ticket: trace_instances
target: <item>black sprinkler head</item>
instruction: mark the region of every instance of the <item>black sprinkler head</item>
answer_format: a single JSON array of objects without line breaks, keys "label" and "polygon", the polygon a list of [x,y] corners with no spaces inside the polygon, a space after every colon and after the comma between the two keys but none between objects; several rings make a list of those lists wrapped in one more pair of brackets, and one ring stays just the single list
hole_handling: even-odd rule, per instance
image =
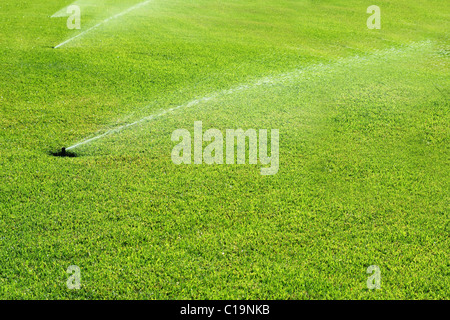
[{"label": "black sprinkler head", "polygon": [[57,152],[50,152],[51,155],[59,157],[75,157],[78,156],[74,153],[69,151],[67,151],[65,147],[62,147],[61,151]]}]

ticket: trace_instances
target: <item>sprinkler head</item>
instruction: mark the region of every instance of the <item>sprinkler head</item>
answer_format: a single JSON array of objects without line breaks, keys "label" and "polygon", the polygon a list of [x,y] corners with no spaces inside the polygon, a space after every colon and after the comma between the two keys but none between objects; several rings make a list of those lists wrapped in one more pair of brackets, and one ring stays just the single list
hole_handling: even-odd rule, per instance
[{"label": "sprinkler head", "polygon": [[71,152],[65,149],[67,148],[63,147],[62,146],[61,151],[57,152],[50,152],[51,155],[58,157],[75,157],[77,156],[76,153]]}]

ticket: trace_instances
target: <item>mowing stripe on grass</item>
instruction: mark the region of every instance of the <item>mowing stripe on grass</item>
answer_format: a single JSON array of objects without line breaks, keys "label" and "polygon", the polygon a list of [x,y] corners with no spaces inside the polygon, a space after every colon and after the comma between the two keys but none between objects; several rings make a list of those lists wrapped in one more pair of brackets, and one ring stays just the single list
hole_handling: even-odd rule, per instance
[{"label": "mowing stripe on grass", "polygon": [[189,108],[202,102],[206,102],[218,97],[226,95],[230,95],[237,92],[258,87],[264,85],[277,84],[291,82],[306,72],[310,71],[333,72],[333,67],[340,65],[362,63],[372,58],[385,58],[398,57],[402,54],[410,52],[415,53],[417,50],[430,47],[432,43],[431,41],[422,41],[424,42],[413,43],[408,46],[400,48],[393,48],[377,51],[368,56],[355,56],[347,58],[342,58],[335,62],[328,64],[317,64],[275,76],[262,78],[249,84],[244,84],[228,89],[216,92],[209,95],[169,109],[142,118],[134,122],[111,129],[97,136],[84,140],[66,148],[66,150],[70,150],[80,146],[102,138],[111,134],[120,132],[125,129],[160,117],[168,113],[181,108]]},{"label": "mowing stripe on grass", "polygon": [[126,14],[147,4],[153,0],[148,0],[143,2],[142,2],[131,7],[120,13],[110,17],[97,24],[83,32],[61,43],[54,47],[55,49],[60,47],[85,34],[96,28],[109,21],[120,17]]}]

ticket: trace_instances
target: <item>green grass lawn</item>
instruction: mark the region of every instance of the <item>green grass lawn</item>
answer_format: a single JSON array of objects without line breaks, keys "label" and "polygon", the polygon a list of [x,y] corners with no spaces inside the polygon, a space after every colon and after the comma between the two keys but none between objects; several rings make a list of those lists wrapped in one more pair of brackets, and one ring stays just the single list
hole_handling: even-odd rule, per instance
[{"label": "green grass lawn", "polygon": [[[82,30],[68,30],[65,18],[49,18],[72,1],[1,1],[0,10],[0,299],[450,299],[449,122],[449,1],[434,0],[370,2],[351,0],[154,0],[139,9],[105,23],[57,49],[52,48],[141,1],[81,1]],[[171,160],[173,130],[184,128],[192,132],[195,121],[203,121],[203,129],[280,129],[280,168],[276,175],[261,176],[260,165],[175,165]],[[79,157],[52,157],[50,153],[177,106],[183,106],[149,121],[145,121],[72,149]],[[381,30],[368,30],[366,8],[374,3],[381,8]],[[368,290],[366,269],[373,264],[381,269],[381,290]],[[81,268],[81,290],[69,290],[66,284],[70,264]]]}]

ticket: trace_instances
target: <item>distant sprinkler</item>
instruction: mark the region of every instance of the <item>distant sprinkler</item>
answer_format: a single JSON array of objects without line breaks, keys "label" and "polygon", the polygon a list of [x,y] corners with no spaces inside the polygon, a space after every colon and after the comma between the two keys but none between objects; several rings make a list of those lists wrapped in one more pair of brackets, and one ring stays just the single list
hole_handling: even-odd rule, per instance
[{"label": "distant sprinkler", "polygon": [[66,148],[64,147],[62,147],[61,152],[61,156],[66,156]]}]

